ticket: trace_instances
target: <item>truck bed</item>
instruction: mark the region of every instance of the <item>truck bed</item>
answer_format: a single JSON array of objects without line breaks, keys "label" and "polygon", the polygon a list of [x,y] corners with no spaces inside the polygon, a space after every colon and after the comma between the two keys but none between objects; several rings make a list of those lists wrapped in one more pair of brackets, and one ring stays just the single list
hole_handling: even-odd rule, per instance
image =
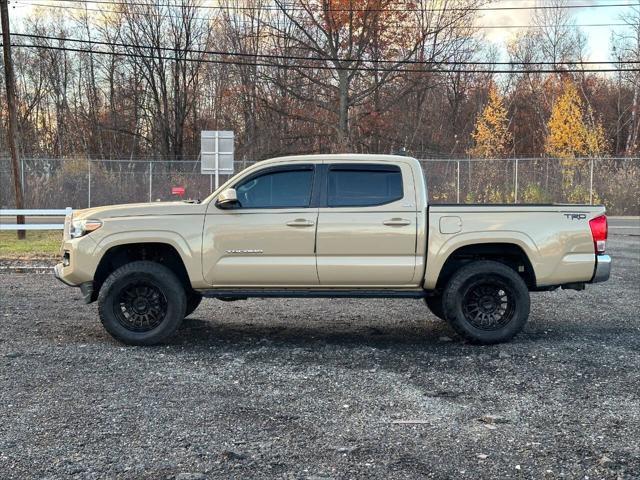
[{"label": "truck bed", "polygon": [[425,275],[425,288],[434,289],[445,261],[457,252],[462,255],[468,245],[484,244],[496,249],[507,248],[518,248],[525,254],[529,262],[524,268],[530,267],[536,287],[569,284],[575,282],[588,282],[594,275],[596,258],[589,220],[604,214],[604,206],[547,204],[434,204],[428,207],[427,255]]}]

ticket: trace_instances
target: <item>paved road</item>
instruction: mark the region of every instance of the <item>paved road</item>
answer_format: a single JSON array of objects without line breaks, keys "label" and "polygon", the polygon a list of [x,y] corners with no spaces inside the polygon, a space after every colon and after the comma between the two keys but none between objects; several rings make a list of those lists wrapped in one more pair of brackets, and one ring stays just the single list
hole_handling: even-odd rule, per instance
[{"label": "paved road", "polygon": [[619,217],[613,216],[608,218],[610,234],[629,235],[640,235],[640,217]]}]

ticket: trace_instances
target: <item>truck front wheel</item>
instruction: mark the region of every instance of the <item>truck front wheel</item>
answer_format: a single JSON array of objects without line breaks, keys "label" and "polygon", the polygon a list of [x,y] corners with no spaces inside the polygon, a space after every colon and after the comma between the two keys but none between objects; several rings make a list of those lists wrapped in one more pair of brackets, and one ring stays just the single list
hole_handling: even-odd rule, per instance
[{"label": "truck front wheel", "polygon": [[485,344],[492,344],[508,341],[521,331],[528,318],[530,307],[530,300],[527,286],[523,280],[514,270],[499,262],[483,260],[469,263],[456,272],[449,281],[443,293],[443,308],[446,319],[458,334],[474,343]]},{"label": "truck front wheel", "polygon": [[160,264],[148,261],[135,261],[116,269],[105,281],[100,290],[98,298],[99,315],[105,329],[115,338],[124,343],[134,345],[152,345],[160,342],[173,334],[184,318],[187,304],[185,290],[181,282],[171,270]]}]

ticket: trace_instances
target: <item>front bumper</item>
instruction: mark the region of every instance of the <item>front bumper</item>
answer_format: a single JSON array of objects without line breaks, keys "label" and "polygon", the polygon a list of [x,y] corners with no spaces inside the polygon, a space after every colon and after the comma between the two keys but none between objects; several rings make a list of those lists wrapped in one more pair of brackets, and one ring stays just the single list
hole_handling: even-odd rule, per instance
[{"label": "front bumper", "polygon": [[75,285],[66,280],[62,275],[63,263],[58,263],[54,268],[54,274],[56,278],[66,285],[73,287],[78,287],[80,288],[84,303],[89,304],[96,300],[96,295],[94,295],[94,285],[93,281],[87,281],[82,283],[78,285]]},{"label": "front bumper", "polygon": [[608,255],[596,255],[596,265],[593,277],[589,283],[598,283],[607,281],[610,277],[612,258]]},{"label": "front bumper", "polygon": [[62,274],[62,270],[64,266],[62,262],[60,262],[54,266],[54,274],[55,278],[59,280],[66,285],[74,287],[77,286],[65,279]]},{"label": "front bumper", "polygon": [[54,267],[54,273],[57,278],[67,285],[72,286],[79,286],[83,283],[93,280],[99,259],[99,255],[96,255],[96,243],[89,234],[82,237],[74,239],[64,239],[61,249],[61,254],[63,261]]}]

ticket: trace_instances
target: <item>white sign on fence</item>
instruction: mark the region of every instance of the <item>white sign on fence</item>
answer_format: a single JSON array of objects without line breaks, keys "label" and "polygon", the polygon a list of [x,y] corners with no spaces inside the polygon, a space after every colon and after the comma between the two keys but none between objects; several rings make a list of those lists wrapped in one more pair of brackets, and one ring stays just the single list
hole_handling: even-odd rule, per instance
[{"label": "white sign on fence", "polygon": [[218,175],[223,174],[234,174],[234,131],[201,131],[201,173],[206,174],[215,175],[216,179],[216,189],[218,185]]}]

